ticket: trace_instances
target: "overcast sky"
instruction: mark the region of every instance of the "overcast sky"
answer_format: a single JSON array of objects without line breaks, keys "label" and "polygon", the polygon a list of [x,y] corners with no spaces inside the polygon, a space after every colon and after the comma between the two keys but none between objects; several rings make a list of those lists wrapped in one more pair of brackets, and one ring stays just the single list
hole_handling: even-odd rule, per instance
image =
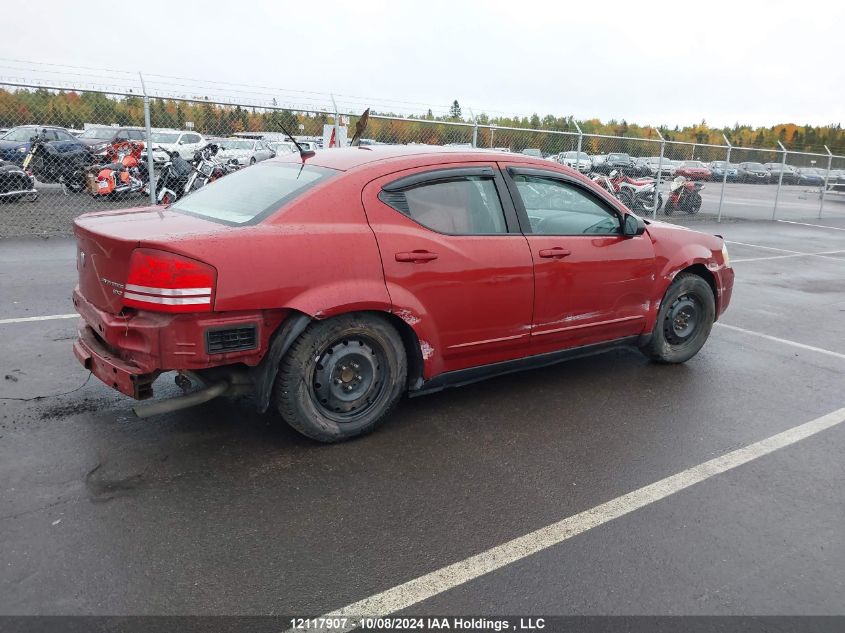
[{"label": "overcast sky", "polygon": [[[634,2],[449,1],[356,1],[278,2],[251,0],[188,2],[145,0],[130,5],[82,1],[38,0],[16,6],[14,24],[5,25],[0,43],[0,77],[4,82],[16,77],[93,85],[135,85],[136,74],[95,70],[144,71],[150,84],[162,93],[227,97],[233,101],[328,105],[328,93],[334,92],[342,109],[358,111],[369,105],[380,111],[443,112],[455,98],[468,111],[518,115],[550,114],[675,126],[706,120],[711,125],[842,122],[845,105],[845,64],[841,39],[845,3],[832,1]],[[12,59],[79,67],[31,65]]]}]

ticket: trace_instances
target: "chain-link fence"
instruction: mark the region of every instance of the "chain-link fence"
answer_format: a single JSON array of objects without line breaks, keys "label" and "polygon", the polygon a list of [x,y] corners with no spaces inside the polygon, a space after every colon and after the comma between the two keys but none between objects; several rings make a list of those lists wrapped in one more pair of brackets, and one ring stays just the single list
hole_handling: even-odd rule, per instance
[{"label": "chain-link fence", "polygon": [[[291,137],[312,150],[346,146],[358,120],[358,115],[217,102],[198,98],[148,98],[140,94],[0,84],[0,187],[0,236],[68,234],[75,216],[85,212],[170,202],[212,179],[295,149]],[[675,221],[733,218],[747,219],[810,218],[845,214],[845,157],[829,153],[792,151],[783,148],[732,147],[726,137],[723,143],[682,143],[649,128],[649,138],[586,133],[574,119],[556,129],[503,126],[481,121],[437,120],[432,116],[417,118],[371,114],[362,140],[363,144],[397,144],[458,145],[525,154],[571,166],[613,192],[638,213]]]}]

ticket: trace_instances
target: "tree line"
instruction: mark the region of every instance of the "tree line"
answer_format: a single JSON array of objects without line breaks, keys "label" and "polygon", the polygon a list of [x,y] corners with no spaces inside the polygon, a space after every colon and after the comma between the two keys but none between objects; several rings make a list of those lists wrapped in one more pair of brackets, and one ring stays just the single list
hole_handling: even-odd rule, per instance
[{"label": "tree line", "polygon": [[[593,153],[621,151],[640,156],[656,155],[659,151],[658,132],[667,140],[706,145],[723,145],[723,133],[734,146],[776,148],[778,140],[789,150],[824,153],[824,144],[837,154],[845,154],[845,135],[840,124],[814,126],[789,123],[760,127],[738,124],[723,128],[711,128],[704,120],[694,125],[655,128],[617,120],[590,119],[577,122],[584,134],[618,136],[626,140],[585,137],[582,151]],[[139,96],[118,97],[102,93],[28,89],[0,90],[0,127],[28,124],[41,124],[80,129],[87,124],[144,126],[143,98]],[[224,105],[201,99],[193,101],[153,98],[150,106],[152,127],[184,129],[190,121],[195,130],[207,135],[225,136],[240,132],[289,130],[292,134],[321,135],[325,124],[334,122],[333,116],[325,113]],[[516,151],[533,147],[549,153],[576,149],[576,127],[572,116],[489,116],[482,112],[477,118],[479,126],[474,140],[479,147],[506,147]],[[456,99],[445,116],[435,116],[430,109],[419,117],[372,112],[393,118],[371,117],[365,135],[380,142],[441,144],[473,142],[473,127],[450,125],[456,123],[470,123]],[[700,158],[710,160],[724,157],[723,149],[688,150],[682,146],[669,144],[666,155],[671,158]],[[353,127],[358,118],[353,116],[349,124]]]}]

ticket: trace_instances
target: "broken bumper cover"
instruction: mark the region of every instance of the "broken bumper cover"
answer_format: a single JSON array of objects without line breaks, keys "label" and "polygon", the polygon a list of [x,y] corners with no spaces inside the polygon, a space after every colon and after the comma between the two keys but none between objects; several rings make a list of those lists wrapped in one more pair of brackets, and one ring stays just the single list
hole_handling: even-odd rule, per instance
[{"label": "broken bumper cover", "polygon": [[79,337],[74,343],[73,350],[75,355],[81,364],[103,382],[124,394],[139,400],[151,397],[153,393],[152,384],[161,372],[143,373],[136,367],[112,355],[106,347],[98,340],[91,327],[84,324],[79,331]]}]

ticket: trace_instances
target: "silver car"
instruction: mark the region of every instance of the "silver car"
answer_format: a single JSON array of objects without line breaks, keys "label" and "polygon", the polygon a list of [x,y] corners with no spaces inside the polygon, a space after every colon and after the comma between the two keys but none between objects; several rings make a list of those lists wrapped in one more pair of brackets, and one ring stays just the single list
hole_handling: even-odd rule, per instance
[{"label": "silver car", "polygon": [[589,173],[592,169],[593,163],[590,157],[587,153],[574,151],[566,151],[558,155],[558,162],[568,167],[575,169],[584,174]]},{"label": "silver car", "polygon": [[269,159],[274,153],[265,141],[258,139],[226,139],[219,142],[219,150],[215,158],[219,161],[225,162],[233,158],[237,160],[239,164],[244,166],[254,164],[257,162]]}]

